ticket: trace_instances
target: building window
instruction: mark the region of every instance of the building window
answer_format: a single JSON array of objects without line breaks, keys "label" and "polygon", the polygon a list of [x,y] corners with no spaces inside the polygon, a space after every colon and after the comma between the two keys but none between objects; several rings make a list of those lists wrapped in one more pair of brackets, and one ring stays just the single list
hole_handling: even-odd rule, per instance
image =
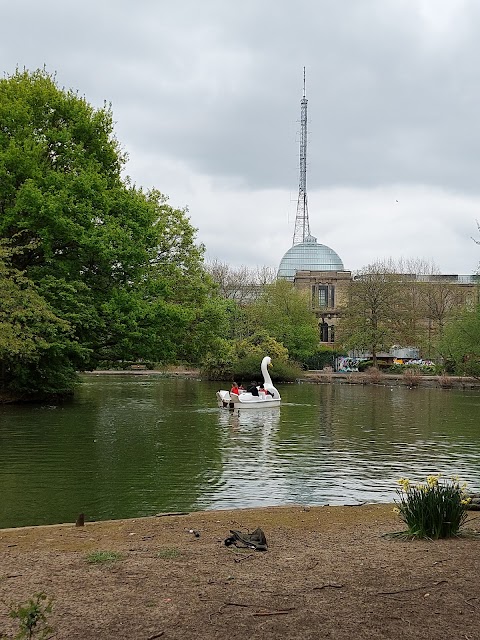
[{"label": "building window", "polygon": [[320,326],[320,341],[323,342],[328,342],[328,325],[326,322],[322,322]]},{"label": "building window", "polygon": [[330,328],[330,342],[335,342],[335,327],[333,324]]},{"label": "building window", "polygon": [[328,286],[320,285],[318,288],[318,295],[319,307],[322,308],[326,308],[328,305]]},{"label": "building window", "polygon": [[330,292],[330,308],[332,308],[332,310],[335,306],[335,288],[332,284],[329,288],[330,289],[329,294]]}]

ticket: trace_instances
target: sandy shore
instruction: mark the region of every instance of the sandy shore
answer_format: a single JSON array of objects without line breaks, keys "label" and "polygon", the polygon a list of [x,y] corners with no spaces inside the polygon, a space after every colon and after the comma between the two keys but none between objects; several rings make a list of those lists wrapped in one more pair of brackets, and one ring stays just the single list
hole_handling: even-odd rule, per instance
[{"label": "sandy shore", "polygon": [[[54,600],[54,611],[48,618],[54,628],[52,639],[84,639],[225,638],[231,640],[251,638],[334,638],[338,640],[375,638],[438,640],[445,638],[472,639],[480,638],[480,579],[479,540],[472,536],[434,542],[407,542],[385,536],[403,527],[390,505],[366,505],[351,507],[282,507],[227,511],[215,511],[93,523],[78,528],[73,524],[0,530],[0,633],[14,635],[15,625],[8,615],[10,608],[42,591]],[[264,552],[228,547],[223,542],[232,530],[251,531],[260,526],[267,536],[268,550]],[[100,551],[117,552],[117,560],[91,564],[88,555]],[[472,511],[466,528],[480,532],[479,517]]]}]

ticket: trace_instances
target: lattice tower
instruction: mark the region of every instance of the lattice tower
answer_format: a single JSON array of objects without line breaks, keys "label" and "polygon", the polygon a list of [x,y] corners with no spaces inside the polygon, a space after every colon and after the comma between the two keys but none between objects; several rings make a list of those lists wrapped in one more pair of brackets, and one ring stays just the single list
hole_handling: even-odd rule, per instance
[{"label": "lattice tower", "polygon": [[303,72],[303,96],[301,100],[301,117],[300,121],[301,125],[300,138],[300,152],[299,156],[300,160],[299,169],[299,190],[294,233],[293,238],[293,245],[301,243],[310,237],[310,233],[308,209],[306,170],[307,166],[307,105],[305,77],[305,66]]}]

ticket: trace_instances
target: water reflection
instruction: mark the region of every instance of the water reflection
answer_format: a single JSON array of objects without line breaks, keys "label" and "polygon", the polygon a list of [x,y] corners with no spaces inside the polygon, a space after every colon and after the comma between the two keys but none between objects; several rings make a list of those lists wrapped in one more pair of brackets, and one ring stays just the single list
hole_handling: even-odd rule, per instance
[{"label": "water reflection", "polygon": [[480,393],[476,391],[323,385],[289,385],[281,389],[282,407],[231,411],[217,408],[215,401],[216,385],[192,380],[106,376],[86,378],[74,403],[56,407],[0,407],[0,527],[74,520],[81,510],[91,519],[130,517],[165,511],[236,507],[272,504],[338,504],[392,500],[398,476],[417,478],[436,472],[458,475],[477,488],[480,471]]}]

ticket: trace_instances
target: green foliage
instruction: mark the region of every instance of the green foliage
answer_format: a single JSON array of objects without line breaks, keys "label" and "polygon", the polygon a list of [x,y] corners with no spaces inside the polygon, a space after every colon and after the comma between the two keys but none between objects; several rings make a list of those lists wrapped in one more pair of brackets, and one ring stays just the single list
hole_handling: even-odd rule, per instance
[{"label": "green foliage", "polygon": [[261,379],[260,366],[263,357],[269,355],[272,359],[273,365],[270,372],[273,381],[292,381],[300,376],[301,370],[296,364],[288,360],[288,350],[264,331],[259,331],[246,339],[234,342],[218,339],[217,344],[218,349],[215,353],[210,352],[204,360],[202,369],[204,374],[211,380],[230,380],[234,379],[243,380]]},{"label": "green foliage", "polygon": [[377,353],[382,350],[388,350],[395,341],[400,342],[398,325],[401,318],[400,310],[402,305],[402,298],[397,276],[389,264],[375,263],[364,268],[350,284],[348,304],[346,308],[342,319],[338,326],[337,337],[345,350],[356,349],[367,351],[372,354],[373,366],[377,365]]},{"label": "green foliage", "polygon": [[0,390],[20,393],[39,394],[57,392],[67,393],[71,391],[76,381],[76,373],[72,361],[80,355],[81,350],[73,339],[71,325],[55,313],[40,292],[37,286],[21,272],[12,266],[13,257],[19,253],[19,249],[13,249],[4,241],[0,241]]},{"label": "green foliage", "polygon": [[403,374],[407,371],[412,371],[421,375],[438,375],[442,372],[442,367],[438,365],[432,364],[419,364],[399,363],[389,365],[388,372],[394,374]]},{"label": "green foliage", "polygon": [[[235,380],[248,382],[252,380],[262,381],[262,375],[260,369],[261,360],[256,357],[250,356],[246,356],[235,363],[233,367],[233,377]],[[302,372],[299,366],[292,362],[279,360],[275,362],[272,358],[273,364],[269,372],[273,382],[288,382],[293,381],[300,377]]]},{"label": "green foliage", "polygon": [[122,559],[123,557],[121,553],[112,551],[94,551],[86,556],[86,561],[90,564],[100,564],[111,563]]},{"label": "green foliage", "polygon": [[248,338],[235,342],[235,352],[238,359],[250,358],[256,358],[260,363],[264,356],[268,355],[277,362],[282,361],[287,362],[289,354],[287,349],[275,339],[270,336],[265,330],[259,330]]},{"label": "green foliage", "polygon": [[306,292],[295,289],[290,281],[278,280],[265,286],[263,292],[257,300],[246,309],[250,325],[255,331],[264,330],[278,342],[282,343],[287,350],[291,359],[302,363],[316,352],[319,344],[319,336],[318,325],[315,315],[311,309],[310,300]]},{"label": "green foliage", "polygon": [[398,480],[401,487],[397,492],[399,498],[395,502],[400,516],[407,526],[407,530],[400,535],[413,538],[423,538],[434,539],[445,538],[457,535],[467,516],[467,511],[468,500],[465,496],[465,485],[460,486],[458,479],[454,478],[443,482],[439,481],[440,476],[429,476],[424,484],[412,485],[408,479]]},{"label": "green foliage", "polygon": [[[9,240],[11,251],[0,284],[6,294],[2,309],[3,318],[15,309],[14,321],[4,323],[3,345],[13,357],[15,349],[24,352],[13,369],[0,353],[4,385],[22,389],[37,380],[44,391],[62,391],[73,386],[75,370],[94,368],[99,361],[109,362],[146,360],[169,364],[183,359],[197,364],[214,347],[217,337],[228,331],[226,303],[217,299],[214,283],[203,267],[204,248],[195,243],[196,230],[191,225],[187,211],[173,208],[158,190],[143,192],[121,176],[126,159],[114,134],[111,106],[95,109],[76,93],[58,88],[55,78],[42,69],[32,73],[19,71],[0,81],[0,238]],[[27,291],[22,303],[20,291]]]},{"label": "green foliage", "polygon": [[445,328],[443,336],[439,346],[439,350],[445,361],[447,371],[460,375],[480,377],[480,303],[473,308],[464,310],[456,319],[450,321]]},{"label": "green foliage", "polygon": [[236,361],[235,347],[233,342],[218,337],[211,349],[206,355],[202,364],[202,373],[210,380],[231,380],[233,377],[234,364]]},{"label": "green foliage", "polygon": [[48,599],[45,593],[41,592],[36,594],[24,604],[13,607],[9,613],[10,618],[18,620],[19,626],[19,632],[14,636],[14,640],[22,640],[36,638],[39,640],[45,639],[50,636],[53,630],[47,623],[47,617],[52,611],[53,606],[52,599]]},{"label": "green foliage", "polygon": [[272,366],[270,372],[273,381],[293,381],[301,375],[301,370],[296,364],[288,359],[289,354],[287,349],[283,345],[273,338],[265,331],[261,330],[244,340],[235,343],[236,360],[233,364],[233,378],[246,381],[246,380],[261,379],[260,365],[262,360],[265,355],[269,355],[272,360]]}]

